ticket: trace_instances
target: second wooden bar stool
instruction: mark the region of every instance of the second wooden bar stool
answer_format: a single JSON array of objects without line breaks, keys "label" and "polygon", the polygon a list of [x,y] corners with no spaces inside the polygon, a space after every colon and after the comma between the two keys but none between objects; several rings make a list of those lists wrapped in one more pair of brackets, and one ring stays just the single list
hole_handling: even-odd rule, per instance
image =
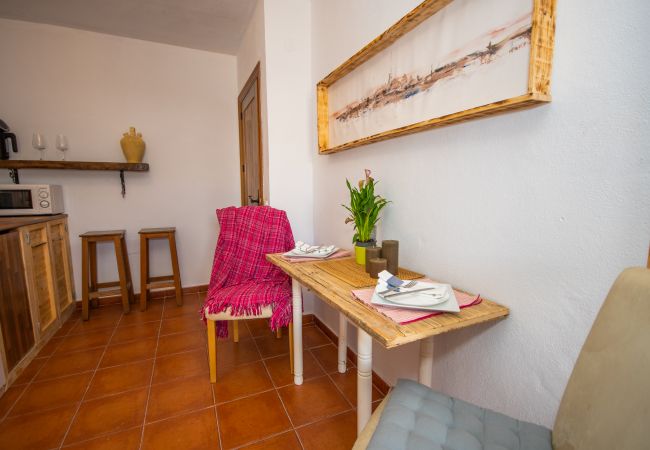
[{"label": "second wooden bar stool", "polygon": [[[82,242],[82,320],[89,320],[89,305],[90,299],[94,302],[100,298],[109,296],[120,295],[124,313],[130,312],[130,303],[134,302],[133,286],[125,238],[125,230],[112,230],[108,231],[92,231],[80,235]],[[99,283],[97,279],[97,263],[96,246],[97,242],[113,242],[117,264],[119,281]],[[118,289],[99,291],[102,289],[119,286]]]},{"label": "second wooden bar stool", "polygon": [[[141,287],[140,306],[142,311],[146,310],[149,290],[153,289],[169,287],[174,287],[175,291],[176,302],[178,306],[183,305],[181,281],[175,239],[175,227],[168,227],[164,228],[148,228],[139,230],[140,238],[140,256],[141,262],[140,273]],[[152,277],[149,276],[149,239],[167,239],[169,243],[170,254],[173,273],[171,275]]]}]

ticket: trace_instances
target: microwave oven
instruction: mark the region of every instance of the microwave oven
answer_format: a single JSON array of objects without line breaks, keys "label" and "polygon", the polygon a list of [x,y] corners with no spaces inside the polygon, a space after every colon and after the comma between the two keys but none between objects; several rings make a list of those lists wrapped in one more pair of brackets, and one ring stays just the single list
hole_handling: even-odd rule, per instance
[{"label": "microwave oven", "polygon": [[64,212],[62,190],[60,185],[38,185],[16,184],[0,184],[0,216],[41,215],[46,215],[59,214]]}]

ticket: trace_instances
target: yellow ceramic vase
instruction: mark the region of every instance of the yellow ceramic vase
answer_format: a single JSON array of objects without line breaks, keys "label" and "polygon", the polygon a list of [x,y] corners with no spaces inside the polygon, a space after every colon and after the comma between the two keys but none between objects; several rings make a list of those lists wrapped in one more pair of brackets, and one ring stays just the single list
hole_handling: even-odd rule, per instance
[{"label": "yellow ceramic vase", "polygon": [[365,266],[366,262],[366,248],[371,247],[375,245],[375,241],[370,241],[366,242],[356,242],[354,247],[355,253],[355,259],[358,264]]},{"label": "yellow ceramic vase", "polygon": [[141,163],[145,152],[145,142],[143,141],[141,133],[136,133],[135,127],[130,127],[128,133],[124,133],[120,143],[123,153],[128,163]]}]

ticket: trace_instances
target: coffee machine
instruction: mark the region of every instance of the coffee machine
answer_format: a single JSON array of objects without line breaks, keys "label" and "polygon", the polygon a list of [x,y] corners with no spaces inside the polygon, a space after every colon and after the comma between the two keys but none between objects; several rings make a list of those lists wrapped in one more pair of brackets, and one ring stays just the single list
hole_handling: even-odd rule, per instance
[{"label": "coffee machine", "polygon": [[15,134],[10,132],[9,127],[4,121],[0,120],[0,160],[5,160],[9,159],[10,149],[14,152],[18,152],[17,142]]}]

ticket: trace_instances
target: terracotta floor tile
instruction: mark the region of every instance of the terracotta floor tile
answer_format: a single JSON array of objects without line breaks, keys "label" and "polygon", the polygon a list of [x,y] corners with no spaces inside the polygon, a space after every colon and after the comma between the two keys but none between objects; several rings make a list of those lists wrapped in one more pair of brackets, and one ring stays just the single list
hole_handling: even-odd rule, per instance
[{"label": "terracotta floor tile", "polygon": [[26,390],[10,412],[10,416],[31,413],[79,402],[84,394],[92,376],[92,372],[86,372],[80,374],[29,384]]},{"label": "terracotta floor tile", "polygon": [[[134,325],[135,324],[161,320],[163,311],[163,304],[162,300],[150,300],[147,304],[147,309],[144,311],[140,311],[139,304],[132,308],[130,313],[123,316],[118,326],[118,327]],[[139,298],[137,300],[139,303]]]},{"label": "terracotta floor tile", "polygon": [[[293,384],[294,380],[293,374],[291,372],[289,354],[263,360],[276,387],[280,387]],[[309,351],[303,352],[303,378],[304,380],[324,375],[326,375]]]},{"label": "terracotta floor tile", "polygon": [[289,431],[261,441],[240,448],[240,450],[302,450],[302,447],[294,431]]},{"label": "terracotta floor tile", "polygon": [[21,416],[7,419],[0,424],[0,449],[22,450],[49,449],[58,447],[76,410],[77,405],[70,405],[64,407],[33,414],[26,416]]},{"label": "terracotta floor tile", "polygon": [[305,381],[303,385],[290,385],[280,389],[278,391],[294,425],[298,426],[351,409],[351,407],[343,396],[328,377],[322,377]]},{"label": "terracotta floor tile", "polygon": [[160,326],[160,321],[154,321],[117,328],[111,340],[111,344],[116,344],[131,341],[157,337]]},{"label": "terracotta floor tile", "polygon": [[217,345],[217,366],[233,366],[253,362],[261,359],[261,358],[254,341],[251,338],[237,343],[230,341],[218,340]]},{"label": "terracotta floor tile", "polygon": [[291,428],[291,424],[284,410],[276,391],[270,391],[217,406],[217,411],[223,448],[228,449],[250,443],[281,432]]},{"label": "terracotta floor tile", "polygon": [[199,314],[198,300],[198,296],[195,292],[194,294],[185,294],[183,297],[183,302],[182,306],[177,306],[175,297],[168,297],[164,299],[164,307],[163,318],[165,319],[193,314],[197,318]]},{"label": "terracotta floor tile", "polygon": [[289,345],[288,333],[284,333],[280,339],[276,338],[275,335],[271,335],[255,338],[256,345],[257,345],[262,358],[267,358],[277,356],[284,354],[288,354],[290,350]]},{"label": "terracotta floor tile", "polygon": [[180,450],[178,449],[189,450],[220,449],[214,408],[208,408],[203,410],[193,412],[188,414],[149,424],[145,426],[144,439],[142,449],[161,450]]},{"label": "terracotta floor tile", "polygon": [[207,352],[201,350],[182,353],[156,358],[153,379],[153,384],[164,383],[171,381],[175,379],[202,375],[209,379],[209,370],[208,365]]},{"label": "terracotta floor tile", "polygon": [[93,310],[91,310],[89,321],[80,320],[70,331],[68,335],[72,335],[98,331],[102,329],[111,329],[115,327],[120,319],[121,316],[114,313],[112,314],[106,314],[102,316],[93,315]]},{"label": "terracotta floor tile", "polygon": [[41,349],[38,354],[38,357],[48,357],[52,355],[57,349],[65,339],[63,338],[51,338]]},{"label": "terracotta floor tile", "polygon": [[95,373],[85,398],[85,400],[89,400],[109,395],[117,394],[126,391],[149,385],[154,364],[154,360],[150,359],[128,364],[98,370]]},{"label": "terracotta floor tile", "polygon": [[208,378],[202,375],[197,377],[186,378],[162,384],[153,385],[151,389],[147,409],[146,423],[168,418],[172,416],[198,410],[214,405],[214,401],[211,384]]},{"label": "terracotta floor tile", "polygon": [[65,443],[69,444],[88,439],[115,431],[123,430],[140,425],[143,421],[148,388],[141,389],[82,403],[66,438]]},{"label": "terracotta floor tile", "polygon": [[65,337],[70,331],[72,329],[76,326],[79,321],[79,317],[74,316],[70,318],[69,318],[54,335],[53,338],[56,338]]},{"label": "terracotta floor tile", "polygon": [[303,335],[303,348],[310,348],[324,345],[331,344],[330,340],[317,326],[311,325],[313,326],[307,326],[303,328],[302,337]]},{"label": "terracotta floor tile", "polygon": [[8,389],[4,392],[0,398],[0,422],[6,414],[25,390],[28,387],[25,385],[21,385],[17,386],[13,386]]},{"label": "terracotta floor tile", "polygon": [[137,450],[140,448],[140,444],[142,432],[142,427],[138,427],[93,439],[69,446],[62,447],[68,450]]},{"label": "terracotta floor tile", "polygon": [[264,319],[256,319],[246,320],[245,322],[250,332],[253,337],[260,337],[269,335],[273,335],[269,327],[269,319],[262,318]]},{"label": "terracotta floor tile", "polygon": [[272,389],[273,385],[262,362],[258,361],[250,364],[229,367],[217,368],[217,381],[213,386],[216,402],[221,403],[233,400],[240,397],[257,393],[267,390]]},{"label": "terracotta floor tile", "polygon": [[162,356],[180,352],[201,349],[205,349],[207,345],[207,339],[205,331],[197,331],[161,336],[159,339],[158,344],[157,356]]},{"label": "terracotta floor tile", "polygon": [[353,446],[356,439],[356,415],[354,411],[350,411],[303,427],[296,430],[299,435],[305,450],[317,450],[321,449],[336,450],[349,450]]},{"label": "terracotta floor tile", "polygon": [[[326,372],[331,373],[338,371],[338,349],[334,344],[324,346],[310,349],[310,351]],[[351,368],[355,367],[354,362],[348,358],[347,361],[347,367]]]},{"label": "terracotta floor tile", "polygon": [[[337,373],[331,373],[330,376],[339,389],[353,406],[356,407],[357,401],[357,372],[356,368],[348,368],[345,374]],[[372,388],[372,401],[380,400],[384,397],[379,390],[373,385]]]},{"label": "terracotta floor tile", "polygon": [[57,355],[53,355],[43,366],[35,379],[36,381],[78,373],[93,370],[96,368],[104,350],[103,348],[99,348],[91,350]]},{"label": "terracotta floor tile", "polygon": [[104,329],[99,331],[76,335],[71,335],[65,338],[59,347],[56,349],[55,354],[68,353],[100,347],[107,345],[111,337],[113,330],[111,329]]},{"label": "terracotta floor tile", "polygon": [[48,358],[36,358],[26,367],[13,384],[15,386],[22,384],[29,383],[33,379],[48,360]]},{"label": "terracotta floor tile", "polygon": [[194,315],[185,315],[177,317],[168,318],[163,320],[160,335],[165,335],[175,333],[179,333],[197,330],[204,330],[205,326],[204,322],[200,320],[199,314],[198,313]]},{"label": "terracotta floor tile", "polygon": [[141,360],[153,358],[155,353],[156,345],[156,339],[142,339],[144,340],[135,341],[119,344],[112,344],[107,347],[106,352],[101,362],[100,367],[106,367],[129,363]]}]

